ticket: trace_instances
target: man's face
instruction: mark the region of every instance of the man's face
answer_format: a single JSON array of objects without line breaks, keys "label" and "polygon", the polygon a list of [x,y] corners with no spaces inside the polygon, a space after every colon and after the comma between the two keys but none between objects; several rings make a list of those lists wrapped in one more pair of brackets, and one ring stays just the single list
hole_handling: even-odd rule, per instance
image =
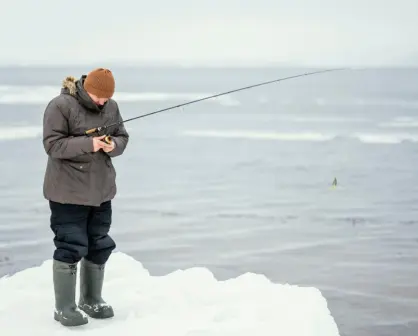
[{"label": "man's face", "polygon": [[108,100],[108,98],[100,98],[95,95],[94,95],[90,93],[88,93],[90,97],[96,104],[101,106],[105,104]]}]

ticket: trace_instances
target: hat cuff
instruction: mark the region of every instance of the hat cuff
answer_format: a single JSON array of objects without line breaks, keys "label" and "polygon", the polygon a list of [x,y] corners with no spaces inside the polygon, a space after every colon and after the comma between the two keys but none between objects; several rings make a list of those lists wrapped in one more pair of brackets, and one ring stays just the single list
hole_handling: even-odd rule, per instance
[{"label": "hat cuff", "polygon": [[98,97],[99,98],[110,98],[113,96],[114,92],[115,91],[107,91],[95,88],[87,83],[84,83],[84,87],[86,91]]}]

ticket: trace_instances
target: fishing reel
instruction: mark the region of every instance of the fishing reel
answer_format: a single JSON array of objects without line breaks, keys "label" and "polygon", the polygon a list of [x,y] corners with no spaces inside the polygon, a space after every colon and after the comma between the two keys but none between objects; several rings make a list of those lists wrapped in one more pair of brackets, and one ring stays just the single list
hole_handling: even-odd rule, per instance
[{"label": "fishing reel", "polygon": [[[93,128],[86,131],[85,132],[86,135],[89,136],[100,136],[104,134],[100,134],[102,130],[106,129],[103,127],[96,127],[98,128]],[[112,137],[108,135],[102,140],[108,144],[111,144],[112,140]]]},{"label": "fishing reel", "polygon": [[111,144],[112,140],[111,136],[107,136],[103,139],[104,141],[105,142],[108,144]]}]

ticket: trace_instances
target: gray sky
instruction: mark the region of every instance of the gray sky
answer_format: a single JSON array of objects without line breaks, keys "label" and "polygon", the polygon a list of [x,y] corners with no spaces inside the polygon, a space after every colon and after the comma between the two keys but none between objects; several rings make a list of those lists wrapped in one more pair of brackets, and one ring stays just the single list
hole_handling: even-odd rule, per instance
[{"label": "gray sky", "polygon": [[351,65],[418,65],[418,21],[416,17],[418,10],[418,0],[353,0],[349,1],[311,0],[160,0],[151,1],[133,0],[83,0],[62,1],[52,0],[13,0],[3,4],[0,16],[0,63],[52,64],[118,61],[128,61],[132,63],[159,62],[182,64],[264,64],[268,62],[282,62],[289,64],[330,66]]}]

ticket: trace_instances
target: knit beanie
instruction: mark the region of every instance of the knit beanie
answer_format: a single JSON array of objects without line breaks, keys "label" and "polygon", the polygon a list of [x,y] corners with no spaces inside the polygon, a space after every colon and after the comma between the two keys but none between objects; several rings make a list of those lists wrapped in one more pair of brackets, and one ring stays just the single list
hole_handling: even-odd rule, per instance
[{"label": "knit beanie", "polygon": [[98,68],[88,73],[85,79],[84,83],[84,87],[86,91],[100,98],[110,98],[113,96],[115,89],[115,81],[112,73],[110,70],[102,68]]}]

